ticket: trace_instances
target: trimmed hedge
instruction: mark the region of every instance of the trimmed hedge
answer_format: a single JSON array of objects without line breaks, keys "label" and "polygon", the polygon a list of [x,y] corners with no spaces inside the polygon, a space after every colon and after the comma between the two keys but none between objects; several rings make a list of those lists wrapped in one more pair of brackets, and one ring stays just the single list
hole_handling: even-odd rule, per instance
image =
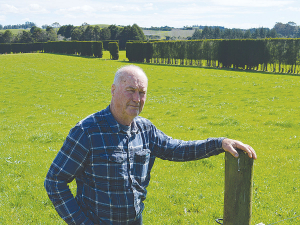
[{"label": "trimmed hedge", "polygon": [[81,41],[83,42],[77,41],[66,42],[64,41],[55,41],[57,42],[34,43],[26,43],[0,44],[0,54],[11,53],[21,53],[36,52],[38,51],[48,53],[72,54],[77,54],[85,56],[93,56],[97,57],[102,58],[103,52],[103,43],[100,41]]},{"label": "trimmed hedge", "polygon": [[111,42],[108,44],[108,48],[110,52],[111,58],[114,60],[118,60],[119,58],[119,47],[118,42]]},{"label": "trimmed hedge", "polygon": [[269,66],[273,72],[274,71],[296,73],[300,73],[300,39],[246,39],[240,40],[236,39],[232,40],[215,40],[172,41],[142,42],[127,42],[126,47],[126,56],[130,61],[143,62],[152,60],[155,63],[176,64],[180,63],[181,65],[186,64],[192,65],[194,64],[201,65],[202,61],[205,60],[207,66],[220,66],[229,68],[254,69],[260,67],[262,70],[267,71]]}]

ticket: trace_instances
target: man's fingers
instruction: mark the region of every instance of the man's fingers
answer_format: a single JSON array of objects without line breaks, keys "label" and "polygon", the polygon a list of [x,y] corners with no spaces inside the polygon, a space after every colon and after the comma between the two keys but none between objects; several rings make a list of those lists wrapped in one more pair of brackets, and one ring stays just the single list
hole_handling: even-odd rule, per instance
[{"label": "man's fingers", "polygon": [[239,156],[238,151],[237,153],[236,149],[240,149],[247,153],[250,158],[257,159],[256,153],[255,153],[254,149],[250,146],[243,143],[242,142],[230,139],[224,139],[222,143],[222,146],[224,150],[229,152],[236,158],[240,157]]}]

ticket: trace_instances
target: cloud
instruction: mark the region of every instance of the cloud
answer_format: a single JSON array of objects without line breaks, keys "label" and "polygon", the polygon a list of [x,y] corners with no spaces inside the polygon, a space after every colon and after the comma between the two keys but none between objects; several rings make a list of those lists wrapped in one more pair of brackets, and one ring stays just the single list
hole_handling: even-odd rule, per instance
[{"label": "cloud", "polygon": [[0,21],[5,21],[6,20],[6,16],[4,15],[0,15]]},{"label": "cloud", "polygon": [[1,4],[2,13],[6,14],[13,13],[19,13],[20,11],[19,9],[12,5],[6,4]]},{"label": "cloud", "polygon": [[29,4],[29,6],[24,7],[20,7],[18,8],[13,5],[6,4],[2,4],[1,7],[2,10],[0,10],[4,14],[42,14],[49,13],[49,11],[37,4]]},{"label": "cloud", "polygon": [[213,3],[216,5],[230,6],[239,7],[280,7],[291,4],[295,1],[272,0],[242,0],[244,1],[236,0],[212,0],[212,4]]},{"label": "cloud", "polygon": [[288,7],[287,10],[289,11],[296,12],[300,12],[300,7]]}]

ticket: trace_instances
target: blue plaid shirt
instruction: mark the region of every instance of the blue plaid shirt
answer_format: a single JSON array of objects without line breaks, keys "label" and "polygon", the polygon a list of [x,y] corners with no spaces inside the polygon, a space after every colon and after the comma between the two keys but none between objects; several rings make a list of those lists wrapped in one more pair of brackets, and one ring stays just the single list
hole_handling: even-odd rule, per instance
[{"label": "blue plaid shirt", "polygon": [[[143,202],[146,197],[146,189],[150,180],[150,173],[156,157],[166,160],[179,161],[186,161],[204,158],[223,152],[222,143],[223,138],[210,138],[206,140],[192,141],[185,141],[173,139],[159,130],[147,119],[140,117],[135,118],[129,131],[124,131],[114,118],[108,105],[106,109],[91,115],[77,124],[70,132],[52,164],[45,180],[45,188],[59,215],[69,224],[130,224],[141,214],[144,208]],[[77,185],[77,196],[73,197],[68,185],[75,177]]]}]

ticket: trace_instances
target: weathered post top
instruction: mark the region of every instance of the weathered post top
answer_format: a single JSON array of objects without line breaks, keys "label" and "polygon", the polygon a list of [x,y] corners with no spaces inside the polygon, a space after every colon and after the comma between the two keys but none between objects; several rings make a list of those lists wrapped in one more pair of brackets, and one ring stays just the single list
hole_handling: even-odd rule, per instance
[{"label": "weathered post top", "polygon": [[224,204],[223,225],[250,225],[251,223],[252,204],[253,170],[253,159],[248,157],[242,150],[238,150],[239,158],[234,158],[230,153],[226,152],[225,155],[225,183]]}]

